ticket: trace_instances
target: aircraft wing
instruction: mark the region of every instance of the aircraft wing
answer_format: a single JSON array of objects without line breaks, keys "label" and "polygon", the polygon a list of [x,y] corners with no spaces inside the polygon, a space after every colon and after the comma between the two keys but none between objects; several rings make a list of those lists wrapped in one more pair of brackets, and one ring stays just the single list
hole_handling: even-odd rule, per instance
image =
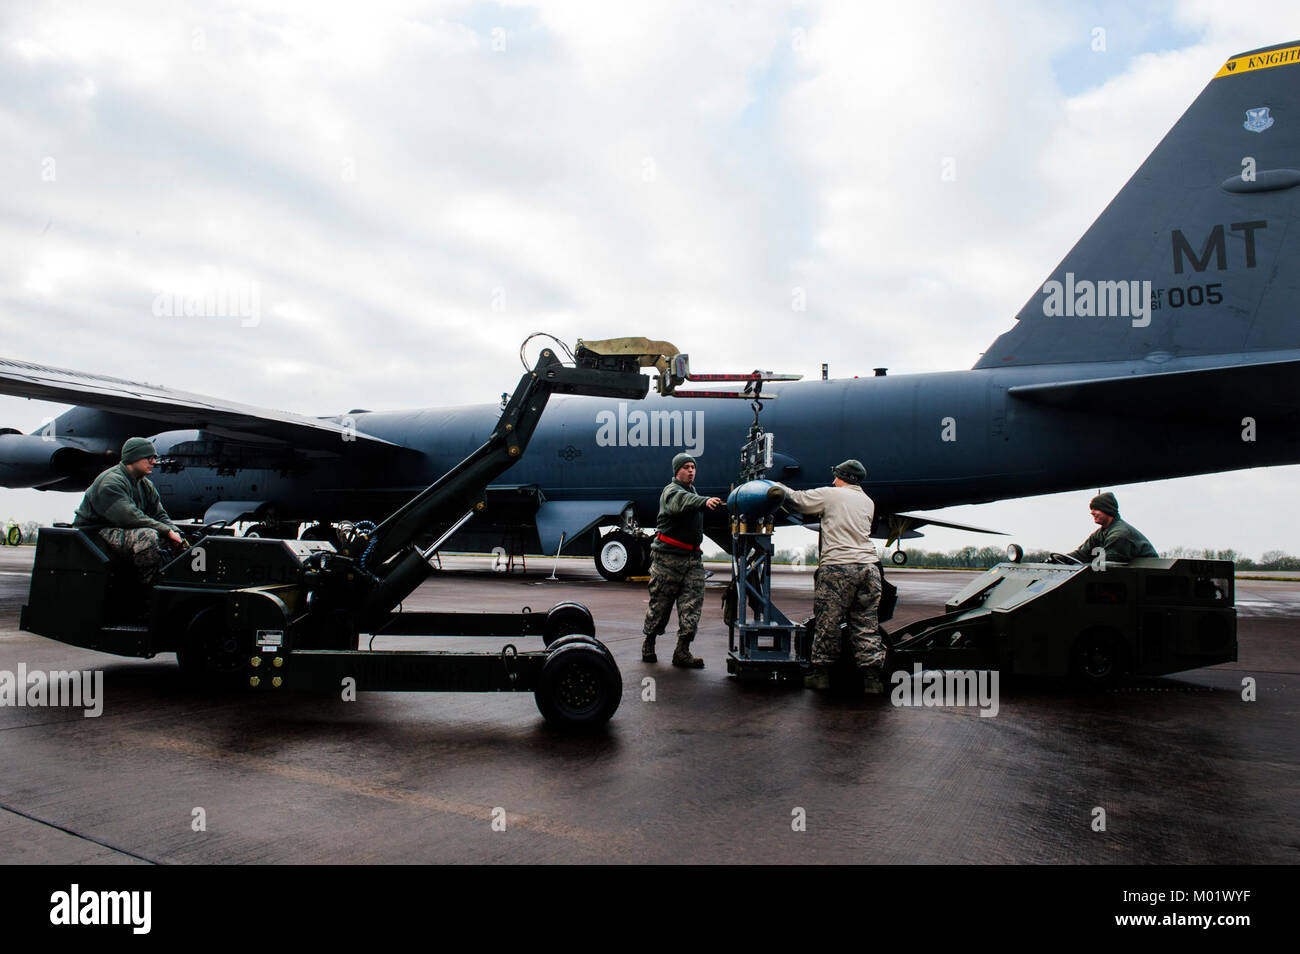
[{"label": "aircraft wing", "polygon": [[[970,532],[1000,535],[1007,535],[1005,532],[941,520],[921,514],[898,513],[883,518],[892,526],[895,521],[905,521],[905,530],[913,530],[926,525]],[[877,518],[878,523],[882,518]]]},{"label": "aircraft wing", "polygon": [[[1001,535],[1007,535],[1005,532],[941,520],[921,514],[910,513],[882,514],[876,514],[872,536],[888,540],[891,545],[895,539],[914,539],[923,536],[915,530],[925,526],[932,526],[971,532]],[[819,529],[819,522],[815,516],[801,523],[809,529]],[[796,521],[799,515],[791,515]]]},{"label": "aircraft wing", "polygon": [[226,437],[259,438],[317,450],[340,451],[350,444],[354,447],[401,447],[388,441],[359,432],[328,419],[315,418],[284,411],[249,406],[165,387],[107,376],[67,370],[0,358],[0,393],[92,408],[158,421],[159,431],[176,428],[199,429]]}]

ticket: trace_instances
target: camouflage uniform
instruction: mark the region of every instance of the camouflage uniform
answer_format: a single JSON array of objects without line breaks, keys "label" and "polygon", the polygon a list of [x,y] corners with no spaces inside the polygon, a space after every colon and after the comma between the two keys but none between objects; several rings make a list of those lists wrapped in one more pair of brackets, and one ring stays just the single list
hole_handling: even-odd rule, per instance
[{"label": "camouflage uniform", "polygon": [[862,675],[864,690],[874,694],[883,692],[882,674],[887,654],[879,632],[878,608],[882,594],[882,578],[877,554],[869,538],[874,518],[874,504],[860,486],[867,473],[860,462],[850,459],[832,469],[836,484],[806,491],[795,491],[783,485],[787,506],[800,513],[820,515],[820,564],[815,576],[814,609],[815,619],[813,643],[810,655],[811,668],[804,685],[816,689],[829,689],[829,669],[840,658],[841,624],[845,622],[853,647],[854,661]]},{"label": "camouflage uniform", "polygon": [[646,662],[656,662],[655,638],[664,633],[674,602],[678,611],[678,641],[672,660],[673,665],[688,668],[702,668],[705,662],[691,653],[690,645],[696,634],[702,611],[705,576],[700,548],[703,537],[703,512],[710,498],[695,493],[693,484],[682,483],[678,478],[686,464],[695,464],[694,458],[684,452],[673,459],[674,480],[667,485],[661,494],[656,524],[656,536],[651,546],[652,561],[649,604],[643,627],[642,659]]},{"label": "camouflage uniform", "polygon": [[642,633],[648,638],[664,634],[674,603],[678,609],[678,641],[691,642],[695,636],[702,612],[705,576],[700,552],[661,550],[654,552],[649,589],[650,600]]},{"label": "camouflage uniform", "polygon": [[879,669],[883,667],[886,653],[879,632],[877,613],[882,591],[880,569],[877,563],[820,566],[815,575],[814,611],[816,622],[810,662],[815,666],[830,666],[840,657],[841,623],[847,621],[847,630],[852,643],[855,661],[857,667]]},{"label": "camouflage uniform", "polygon": [[156,581],[162,560],[161,543],[158,531],[151,528],[105,528],[98,531],[99,538],[109,549],[130,560],[133,564],[141,581],[149,585]]},{"label": "camouflage uniform", "polygon": [[[123,462],[102,472],[88,488],[74,516],[73,526],[88,533],[94,532],[108,549],[130,560],[144,583],[151,584],[156,580],[163,557],[161,547],[162,537],[176,530],[155,487],[147,477],[134,475]],[[153,446],[149,442],[134,438],[125,445],[140,456],[154,456]],[[124,447],[124,457],[129,455]]]}]

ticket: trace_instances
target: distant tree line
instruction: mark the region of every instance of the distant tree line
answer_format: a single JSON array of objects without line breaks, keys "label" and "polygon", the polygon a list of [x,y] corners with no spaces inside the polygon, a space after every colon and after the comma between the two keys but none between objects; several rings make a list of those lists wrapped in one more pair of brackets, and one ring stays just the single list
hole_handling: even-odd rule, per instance
[{"label": "distant tree line", "polygon": [[[956,550],[943,552],[907,549],[907,566],[911,568],[968,569],[987,569],[1007,560],[1005,548],[988,546],[982,547],[967,546]],[[1233,549],[1218,550],[1175,547],[1161,553],[1161,557],[1169,559],[1208,559],[1232,561],[1239,570],[1300,570],[1300,557],[1292,556],[1281,550],[1267,550],[1257,562]],[[816,545],[810,545],[805,550],[779,549],[774,553],[774,563],[813,565],[818,564],[818,551]],[[1022,562],[1047,562],[1051,551],[1043,550],[1026,550]],[[705,560],[727,562],[730,558],[720,549],[705,556]],[[887,552],[878,547],[882,560],[888,560]]]}]

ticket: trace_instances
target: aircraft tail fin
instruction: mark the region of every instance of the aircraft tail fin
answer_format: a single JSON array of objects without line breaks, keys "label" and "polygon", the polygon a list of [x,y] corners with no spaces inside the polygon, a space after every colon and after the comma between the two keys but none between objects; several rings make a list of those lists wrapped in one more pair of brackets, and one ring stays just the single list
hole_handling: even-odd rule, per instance
[{"label": "aircraft tail fin", "polygon": [[1241,353],[1300,349],[1300,324],[1294,312],[1300,286],[1300,191],[1300,40],[1231,57],[1059,265],[1019,312],[1016,326],[998,338],[977,364],[977,368]]}]

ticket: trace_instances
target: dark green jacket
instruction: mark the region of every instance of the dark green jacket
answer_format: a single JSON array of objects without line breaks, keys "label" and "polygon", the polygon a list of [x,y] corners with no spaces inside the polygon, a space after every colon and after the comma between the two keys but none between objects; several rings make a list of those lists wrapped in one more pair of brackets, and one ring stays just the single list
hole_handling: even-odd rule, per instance
[{"label": "dark green jacket", "polygon": [[133,528],[148,527],[165,534],[174,529],[171,519],[163,507],[158,492],[150,480],[145,477],[133,478],[124,464],[118,464],[100,474],[89,487],[74,516],[73,525],[78,528],[93,529],[108,527]]},{"label": "dark green jacket", "polygon": [[1158,553],[1144,535],[1121,519],[1117,517],[1105,528],[1098,527],[1087,539],[1082,546],[1070,555],[1083,562],[1090,563],[1094,558],[1093,549],[1099,547],[1104,548],[1107,562],[1127,563],[1134,559],[1144,557],[1158,557]]},{"label": "dark green jacket", "polygon": [[658,540],[657,535],[661,534],[683,543],[698,547],[703,540],[703,511],[709,498],[696,494],[693,485],[685,485],[675,480],[666,486],[661,494],[656,526],[657,534],[651,549],[683,553],[687,551]]}]

